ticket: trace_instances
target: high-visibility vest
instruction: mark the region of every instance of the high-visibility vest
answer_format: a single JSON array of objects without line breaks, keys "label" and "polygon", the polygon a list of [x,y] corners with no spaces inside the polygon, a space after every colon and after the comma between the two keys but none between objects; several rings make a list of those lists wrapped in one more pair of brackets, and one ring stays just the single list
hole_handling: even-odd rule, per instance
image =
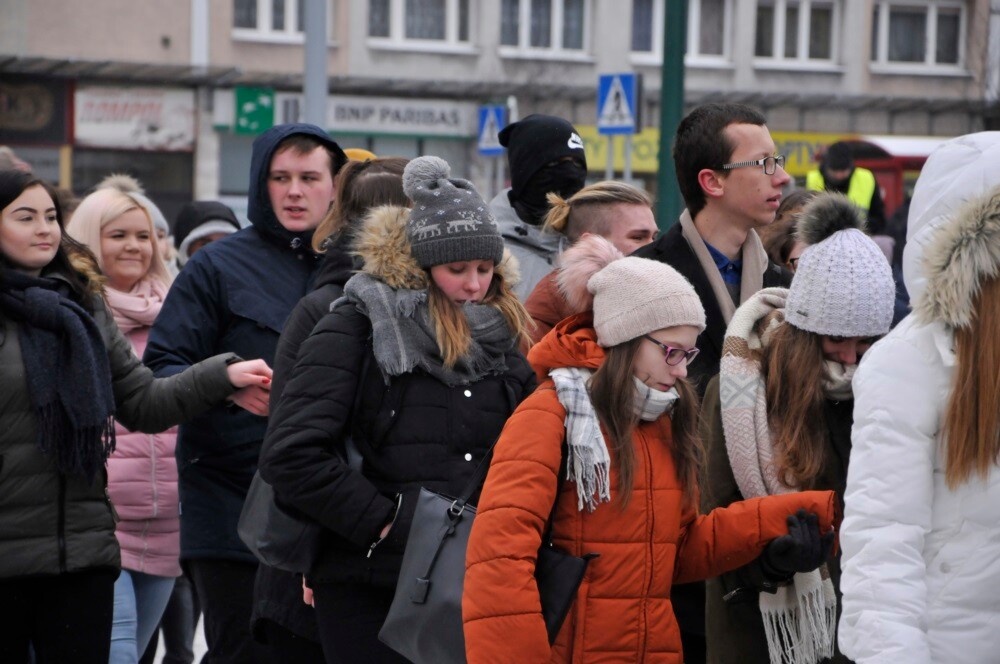
[{"label": "high-visibility vest", "polygon": [[[859,167],[855,167],[848,186],[847,197],[858,207],[867,212],[870,208],[877,184],[874,174],[870,170]],[[806,189],[825,192],[826,186],[822,172],[818,169],[807,172],[806,183]]]}]

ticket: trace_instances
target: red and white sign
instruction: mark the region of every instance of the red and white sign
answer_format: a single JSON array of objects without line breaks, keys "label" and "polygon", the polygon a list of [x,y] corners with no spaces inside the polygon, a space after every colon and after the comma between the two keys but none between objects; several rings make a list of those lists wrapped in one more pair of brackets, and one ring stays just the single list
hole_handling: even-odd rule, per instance
[{"label": "red and white sign", "polygon": [[75,142],[78,146],[166,151],[193,151],[195,140],[195,96],[193,90],[141,87],[79,86],[75,94]]}]

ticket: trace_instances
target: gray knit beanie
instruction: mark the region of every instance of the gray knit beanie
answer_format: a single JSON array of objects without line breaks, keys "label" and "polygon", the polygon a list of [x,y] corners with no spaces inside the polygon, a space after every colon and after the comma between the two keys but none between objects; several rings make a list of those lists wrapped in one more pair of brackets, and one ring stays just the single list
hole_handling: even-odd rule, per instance
[{"label": "gray knit beanie", "polygon": [[473,260],[492,260],[499,265],[503,256],[504,243],[489,207],[468,180],[450,177],[450,165],[438,156],[424,156],[411,160],[403,171],[403,191],[414,202],[407,226],[407,234],[410,241],[412,254],[422,268],[448,263]]},{"label": "gray knit beanie", "polygon": [[817,334],[844,337],[867,337],[885,335],[891,326],[895,297],[895,285],[889,263],[877,244],[864,231],[864,225],[857,207],[840,193],[823,193],[810,202],[798,216],[797,238],[809,245],[801,256],[789,292],[786,305],[786,321],[797,328]]}]

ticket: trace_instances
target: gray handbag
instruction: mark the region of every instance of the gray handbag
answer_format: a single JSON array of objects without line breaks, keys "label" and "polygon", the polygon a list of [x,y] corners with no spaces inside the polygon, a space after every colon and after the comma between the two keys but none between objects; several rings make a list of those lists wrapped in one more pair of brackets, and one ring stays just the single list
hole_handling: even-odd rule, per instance
[{"label": "gray handbag", "polygon": [[[421,488],[404,553],[399,579],[388,615],[379,633],[380,640],[415,664],[465,664],[466,660],[462,617],[462,598],[464,582],[466,548],[477,509],[467,502],[484,481],[492,454],[495,441],[459,497],[455,499]],[[553,546],[551,540],[551,524],[555,509],[553,505],[536,566],[536,576],[549,642],[553,642],[574,600],[589,562],[596,554],[579,557],[573,556]],[[557,498],[564,473],[560,470]]]}]

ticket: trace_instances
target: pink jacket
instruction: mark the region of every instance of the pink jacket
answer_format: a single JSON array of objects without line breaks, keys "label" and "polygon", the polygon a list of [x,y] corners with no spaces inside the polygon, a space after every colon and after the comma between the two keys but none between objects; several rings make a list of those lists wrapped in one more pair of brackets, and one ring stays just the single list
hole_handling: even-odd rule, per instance
[{"label": "pink jacket", "polygon": [[[116,449],[107,462],[109,495],[119,518],[115,532],[121,547],[122,568],[158,576],[180,577],[179,548],[178,476],[175,455],[177,427],[155,435],[129,431],[116,422]],[[138,328],[127,335],[136,353],[141,357],[146,346],[149,328]]]}]

